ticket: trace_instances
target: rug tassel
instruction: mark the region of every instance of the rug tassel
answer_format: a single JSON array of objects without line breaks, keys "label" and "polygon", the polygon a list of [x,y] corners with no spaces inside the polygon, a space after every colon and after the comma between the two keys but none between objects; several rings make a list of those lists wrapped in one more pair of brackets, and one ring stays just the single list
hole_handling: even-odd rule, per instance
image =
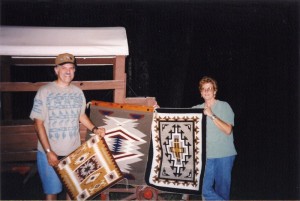
[{"label": "rug tassel", "polygon": [[124,179],[126,182],[125,187],[126,185],[126,190],[130,189],[129,188],[128,189],[129,183],[127,178],[124,178]]},{"label": "rug tassel", "polygon": [[92,102],[88,102],[86,105],[86,109],[88,109],[90,107],[91,103]]}]

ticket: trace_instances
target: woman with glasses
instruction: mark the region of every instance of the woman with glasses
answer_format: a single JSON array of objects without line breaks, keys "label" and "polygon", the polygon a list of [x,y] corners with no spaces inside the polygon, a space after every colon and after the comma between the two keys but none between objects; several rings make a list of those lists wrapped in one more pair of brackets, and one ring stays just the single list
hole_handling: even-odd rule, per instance
[{"label": "woman with glasses", "polygon": [[234,144],[233,134],[234,118],[233,110],[227,102],[216,99],[216,94],[218,89],[216,80],[210,77],[204,76],[199,82],[199,90],[204,103],[195,106],[192,108],[203,108],[206,116],[206,151],[207,157],[204,177],[202,191],[202,196],[204,200],[230,200],[231,173],[232,169],[236,154],[237,154]]}]

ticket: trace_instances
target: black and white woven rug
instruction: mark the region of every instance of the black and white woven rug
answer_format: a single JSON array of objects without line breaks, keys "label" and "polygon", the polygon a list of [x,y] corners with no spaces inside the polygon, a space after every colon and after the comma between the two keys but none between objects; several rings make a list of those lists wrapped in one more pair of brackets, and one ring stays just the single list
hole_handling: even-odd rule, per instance
[{"label": "black and white woven rug", "polygon": [[164,191],[188,194],[201,194],[202,184],[206,158],[205,146],[206,142],[205,138],[206,118],[203,114],[203,109],[181,108],[159,108],[154,112],[151,130],[152,131],[151,142],[149,152],[147,168],[145,175],[146,183],[150,186]]}]

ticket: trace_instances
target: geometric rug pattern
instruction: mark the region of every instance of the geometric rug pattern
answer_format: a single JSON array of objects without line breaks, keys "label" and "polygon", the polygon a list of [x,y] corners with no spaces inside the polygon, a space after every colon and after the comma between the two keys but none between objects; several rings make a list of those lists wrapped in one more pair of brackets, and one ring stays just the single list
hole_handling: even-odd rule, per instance
[{"label": "geometric rug pattern", "polygon": [[191,194],[201,194],[202,184],[206,158],[206,144],[205,135],[206,119],[203,113],[203,109],[181,108],[160,108],[153,114],[151,144],[149,154],[148,164],[145,178],[148,185],[164,191]]},{"label": "geometric rug pattern", "polygon": [[97,127],[104,127],[106,131],[105,139],[114,158],[124,176],[130,185],[144,185],[145,181],[144,179],[150,142],[151,129],[151,125],[153,114],[153,107],[149,107],[140,105],[114,103],[101,101],[92,101],[90,105],[90,118]]},{"label": "geometric rug pattern", "polygon": [[104,139],[99,137],[97,134],[83,144],[77,149],[68,156],[61,159],[58,165],[54,168],[68,192],[72,200],[85,200],[90,199],[96,196],[104,190],[115,184],[123,178],[123,176],[112,155]]}]

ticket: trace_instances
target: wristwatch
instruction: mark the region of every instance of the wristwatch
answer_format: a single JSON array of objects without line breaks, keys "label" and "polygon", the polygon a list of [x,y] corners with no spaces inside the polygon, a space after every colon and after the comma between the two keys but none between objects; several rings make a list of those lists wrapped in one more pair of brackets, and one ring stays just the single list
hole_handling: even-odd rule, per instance
[{"label": "wristwatch", "polygon": [[96,128],[97,129],[99,128],[95,126],[95,128],[94,126],[92,130],[91,130],[93,134]]},{"label": "wristwatch", "polygon": [[214,113],[211,117],[212,120],[215,120],[217,117]]},{"label": "wristwatch", "polygon": [[46,148],[46,152],[49,153],[52,151],[48,148],[47,150]]}]

